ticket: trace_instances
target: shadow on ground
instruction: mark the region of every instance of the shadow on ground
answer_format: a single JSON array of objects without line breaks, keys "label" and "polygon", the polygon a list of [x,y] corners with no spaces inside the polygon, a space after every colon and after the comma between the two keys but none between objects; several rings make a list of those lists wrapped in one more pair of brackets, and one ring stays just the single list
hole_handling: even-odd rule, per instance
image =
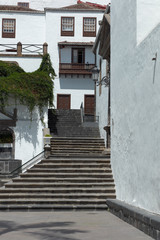
[{"label": "shadow on ground", "polygon": [[[86,231],[82,231],[75,229],[73,229],[74,222],[46,222],[48,223],[44,222],[31,224],[20,225],[16,223],[13,221],[0,221],[0,236],[10,233],[17,232],[21,232],[21,234],[29,235],[33,237],[33,239],[38,239],[57,240],[78,240],[78,238],[74,238],[66,235],[73,234],[71,235],[78,233],[86,233]],[[66,229],[69,228],[72,227],[72,229]]]}]

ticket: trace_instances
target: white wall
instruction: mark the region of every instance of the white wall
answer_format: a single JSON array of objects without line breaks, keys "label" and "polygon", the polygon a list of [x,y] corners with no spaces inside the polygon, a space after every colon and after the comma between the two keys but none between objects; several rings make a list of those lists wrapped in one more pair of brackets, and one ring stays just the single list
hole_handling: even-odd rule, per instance
[{"label": "white wall", "polygon": [[[12,101],[9,101],[9,106],[5,109],[12,114],[14,108],[17,108],[17,117],[18,119],[16,123],[16,127],[12,127],[10,128],[14,131],[15,137],[15,159],[20,159],[22,160],[22,164],[26,162],[38,154],[43,151],[43,134],[42,130],[44,126],[40,120],[38,109],[35,108],[32,115],[32,120],[31,120],[29,111],[28,110],[25,106],[19,104],[15,104],[13,99]],[[45,127],[47,127],[47,108],[44,108],[44,119]]]},{"label": "white wall", "polygon": [[160,22],[160,13],[159,15],[160,9],[160,1],[158,0],[137,0],[137,42],[138,44],[146,38],[149,34]]},{"label": "white wall", "polygon": [[0,43],[3,44],[16,44],[20,41],[23,44],[28,44],[32,43],[37,44],[43,44],[45,41],[45,15],[44,13],[40,14],[27,12],[28,13],[20,12],[0,12],[0,24],[2,27],[2,18],[11,18],[16,19],[16,34],[15,38],[2,38],[2,28],[0,28]]},{"label": "white wall", "polygon": [[81,102],[82,102],[84,107],[84,95],[87,94],[94,94],[94,84],[92,80],[92,78],[90,78],[87,76],[84,77],[86,78],[79,77],[78,79],[74,74],[72,78],[71,77],[69,74],[66,79],[64,76],[63,76],[57,79],[55,79],[55,85],[56,87],[54,93],[55,99],[54,103],[56,108],[57,106],[57,94],[71,94],[71,109],[80,109]]},{"label": "white wall", "polygon": [[[157,51],[160,55],[160,38],[159,40],[160,29],[159,25],[137,48],[136,30],[136,3],[131,0],[127,1],[123,0],[117,5],[117,0],[112,0],[111,14],[111,115],[112,129],[111,134],[112,138],[111,143],[112,168],[115,181],[117,198],[128,203],[155,213],[160,213],[160,173],[159,175],[160,163],[159,159],[160,155],[159,141],[160,139],[160,83],[159,79],[160,71],[160,62],[158,56],[155,72],[155,77],[153,81],[154,71],[154,62],[152,59]],[[151,14],[148,11],[148,16]],[[125,8],[125,15],[123,13]]]},{"label": "white wall", "polygon": [[2,57],[1,55],[0,60],[3,61],[16,61],[23,70],[24,68],[24,71],[28,72],[32,72],[38,69],[40,66],[42,60],[41,56],[40,58],[28,57],[10,57],[4,56]]},{"label": "white wall", "polygon": [[[99,129],[101,138],[103,138],[106,145],[106,132],[103,128],[108,125],[108,87],[107,87],[103,85],[101,87],[101,95],[100,92],[100,86],[97,86],[96,89],[96,116],[100,117],[99,118]],[[102,63],[101,72],[101,79],[105,76],[106,76],[106,60],[104,60],[101,58]],[[99,58],[98,61],[98,65],[100,61],[100,59]],[[100,66],[97,67],[100,69]]]},{"label": "white wall", "polygon": [[[65,1],[59,0],[61,1],[53,0],[1,0],[1,4],[8,5],[17,5],[17,2],[29,2],[30,4],[30,8],[41,10],[42,10],[46,7],[50,7],[55,8],[62,7],[74,4],[78,3],[77,2],[77,0],[63,0]],[[101,5],[106,4],[104,5],[108,4],[109,0],[91,0],[91,2],[96,3],[103,4]]]}]

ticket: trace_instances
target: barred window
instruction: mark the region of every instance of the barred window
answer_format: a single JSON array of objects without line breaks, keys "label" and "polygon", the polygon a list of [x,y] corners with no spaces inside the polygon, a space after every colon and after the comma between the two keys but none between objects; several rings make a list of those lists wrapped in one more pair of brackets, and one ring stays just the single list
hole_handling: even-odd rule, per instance
[{"label": "barred window", "polygon": [[74,18],[72,17],[62,17],[61,20],[61,36],[74,36]]},{"label": "barred window", "polygon": [[2,19],[2,37],[5,38],[15,38],[15,19]]},{"label": "barred window", "polygon": [[23,7],[29,8],[29,2],[18,2],[18,6]]},{"label": "barred window", "polygon": [[91,36],[96,36],[96,18],[83,18],[83,36],[89,36],[93,37]]}]

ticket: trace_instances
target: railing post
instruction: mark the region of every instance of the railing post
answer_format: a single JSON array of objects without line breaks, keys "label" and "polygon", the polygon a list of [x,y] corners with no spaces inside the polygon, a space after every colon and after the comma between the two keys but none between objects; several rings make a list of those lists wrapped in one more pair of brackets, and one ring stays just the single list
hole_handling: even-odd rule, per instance
[{"label": "railing post", "polygon": [[47,54],[48,52],[48,44],[45,42],[43,45],[43,55]]},{"label": "railing post", "polygon": [[22,56],[22,44],[23,43],[19,42],[17,44],[17,56]]}]

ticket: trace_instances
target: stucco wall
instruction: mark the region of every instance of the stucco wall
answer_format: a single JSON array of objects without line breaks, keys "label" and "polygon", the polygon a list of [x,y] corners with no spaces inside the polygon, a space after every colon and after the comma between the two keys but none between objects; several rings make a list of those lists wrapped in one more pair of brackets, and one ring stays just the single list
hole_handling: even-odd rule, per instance
[{"label": "stucco wall", "polygon": [[[128,203],[155,213],[160,213],[160,173],[159,175],[160,163],[159,159],[160,153],[159,143],[160,135],[160,126],[159,122],[160,118],[160,84],[159,80],[160,68],[160,62],[158,57],[156,67],[155,63],[152,59],[157,51],[159,57],[160,45],[159,37],[160,29],[159,25],[137,48],[136,30],[137,32],[136,13],[136,3],[131,0],[127,1],[123,0],[117,6],[117,1],[113,0],[111,8],[111,97],[111,117],[112,125],[111,158],[113,173],[116,185],[116,190],[117,198]],[[123,13],[125,8],[125,15]]]},{"label": "stucco wall", "polygon": [[[101,87],[101,95],[100,92],[100,86],[97,86],[96,89],[96,116],[100,117],[99,118],[99,129],[101,138],[103,138],[106,145],[106,132],[103,128],[108,125],[108,87],[105,87],[103,84]],[[100,74],[102,79],[105,75],[106,77],[106,60],[101,59],[102,62],[101,74]],[[100,60],[100,59],[98,59],[98,64]],[[100,65],[98,68],[100,69]]]},{"label": "stucco wall", "polygon": [[[22,164],[26,162],[38,154],[43,151],[43,133],[42,128],[43,130],[44,126],[40,120],[40,118],[39,113],[37,109],[35,109],[32,115],[32,120],[29,112],[27,108],[23,105],[18,104],[14,105],[14,101],[12,100],[13,101],[9,100],[9,105],[6,109],[8,112],[13,113],[13,110],[15,106],[17,109],[17,118],[16,127],[11,127],[14,133],[15,137],[15,159],[20,159],[22,160]],[[47,108],[44,108],[44,122],[46,128],[47,126]]]},{"label": "stucco wall", "polygon": [[0,60],[3,61],[16,61],[19,65],[20,67],[24,69],[24,71],[28,72],[32,72],[38,69],[42,60],[41,56],[40,58],[28,57],[7,57],[3,56],[3,58],[1,55]]},{"label": "stucco wall", "polygon": [[160,13],[159,15],[160,9],[160,1],[158,0],[137,0],[137,42],[138,44],[146,38],[155,27],[159,24],[160,20]]},{"label": "stucco wall", "polygon": [[[37,44],[43,44],[45,41],[45,14],[43,13],[32,13],[26,12],[28,13],[20,12],[0,12],[0,26],[2,26],[2,18],[11,18],[16,20],[16,31],[15,38],[3,38],[1,37],[0,43],[3,44],[16,44],[20,41],[23,44],[32,44],[30,43]],[[0,36],[2,36],[2,28],[0,28]]]}]

